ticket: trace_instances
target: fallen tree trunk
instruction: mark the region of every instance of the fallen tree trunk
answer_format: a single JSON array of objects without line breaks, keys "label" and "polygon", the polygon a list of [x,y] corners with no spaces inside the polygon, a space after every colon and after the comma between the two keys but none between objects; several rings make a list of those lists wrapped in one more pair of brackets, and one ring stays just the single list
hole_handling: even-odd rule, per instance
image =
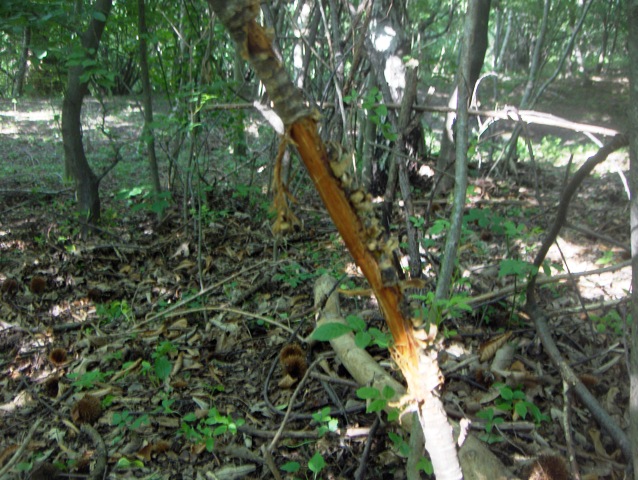
[{"label": "fallen tree trunk", "polygon": [[[396,394],[392,401],[399,401],[406,392],[402,384],[397,381],[385,370],[363,349],[356,346],[353,334],[349,333],[329,341],[332,348],[343,365],[348,371],[355,381],[362,386],[370,386],[381,391],[386,387],[392,388]],[[492,480],[514,479],[513,475],[487,447],[472,434],[468,434],[459,451],[459,456],[464,480],[473,480],[488,479]],[[327,300],[317,322],[317,327],[327,323],[346,323],[341,314],[337,291],[334,289],[335,281],[330,275],[324,275],[315,282],[314,299],[315,306],[322,305],[326,296],[330,295]],[[400,426],[410,433],[416,415],[411,413],[402,416]],[[455,423],[454,427],[458,437],[459,425]]]}]

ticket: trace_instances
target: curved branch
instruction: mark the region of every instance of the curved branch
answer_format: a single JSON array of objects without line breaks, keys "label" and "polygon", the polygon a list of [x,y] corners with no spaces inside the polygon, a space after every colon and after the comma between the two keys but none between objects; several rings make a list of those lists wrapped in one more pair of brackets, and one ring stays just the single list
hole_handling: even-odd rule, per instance
[{"label": "curved branch", "polygon": [[[567,213],[572,198],[583,181],[593,170],[596,166],[606,160],[609,155],[615,151],[623,147],[628,145],[628,140],[626,135],[620,134],[614,137],[610,142],[605,145],[594,155],[587,160],[577,171],[562,193],[555,219],[535,258],[534,263],[535,267],[540,267],[545,259],[549,249],[556,239],[561,229],[566,224]],[[533,295],[537,273],[531,276],[527,288],[528,301]]]},{"label": "curved branch", "polygon": [[[587,407],[601,427],[610,435],[619,446],[628,462],[632,461],[633,456],[631,442],[627,436],[584,385],[565,361],[551,335],[545,314],[536,303],[535,292],[537,273],[531,276],[527,286],[527,302],[524,310],[534,322],[539,337],[546,352],[560,373],[563,380],[573,388],[579,398]],[[565,224],[570,201],[583,181],[597,165],[603,162],[611,153],[628,144],[628,138],[624,135],[618,135],[591,157],[580,167],[562,193],[557,213],[554,222],[542,244],[534,261],[535,267],[540,267],[544,260],[550,247],[556,239],[560,230]]]},{"label": "curved branch", "polygon": [[562,378],[571,387],[599,424],[612,438],[621,449],[627,462],[631,464],[633,457],[632,446],[628,437],[585,386],[563,358],[551,335],[545,315],[535,301],[528,298],[528,302],[525,308],[526,313],[533,320],[544,349],[560,373]]}]

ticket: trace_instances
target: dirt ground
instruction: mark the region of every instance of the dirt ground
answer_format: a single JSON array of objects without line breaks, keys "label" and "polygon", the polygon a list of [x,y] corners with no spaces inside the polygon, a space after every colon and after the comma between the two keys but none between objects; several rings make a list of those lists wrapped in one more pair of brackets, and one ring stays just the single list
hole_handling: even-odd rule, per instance
[{"label": "dirt ground", "polygon": [[[347,372],[326,344],[305,342],[314,327],[313,284],[320,274],[333,273],[347,289],[365,288],[319,201],[310,190],[301,193],[295,210],[305,226],[282,243],[272,239],[265,200],[219,185],[207,195],[207,217],[201,222],[183,222],[179,196],[158,225],[154,214],[142,208],[138,197],[119,197],[117,191],[144,183],[145,161],[140,153],[141,115],[135,100],[117,99],[103,118],[126,161],[102,182],[103,222],[89,241],[79,240],[72,186],[63,182],[63,154],[59,127],[60,101],[42,100],[0,101],[0,136],[3,147],[0,173],[0,469],[11,464],[9,478],[46,478],[63,471],[85,477],[105,467],[107,478],[210,478],[207,473],[243,468],[243,478],[270,478],[260,447],[271,443],[292,395],[279,360],[282,347],[294,341],[310,363],[322,353],[327,357],[304,385],[272,455],[277,468],[300,465],[297,475],[279,470],[285,478],[311,478],[308,462],[319,452],[325,463],[319,478],[349,478],[364,463],[370,479],[404,478],[406,433],[383,415],[368,412]],[[582,478],[619,478],[626,468],[620,450],[582,404],[564,392],[559,375],[541,347],[533,326],[520,315],[522,280],[498,274],[501,259],[532,260],[555,214],[572,152],[571,174],[598,148],[583,134],[530,126],[538,156],[535,162],[521,160],[517,178],[475,171],[467,210],[488,212],[488,224],[470,222],[460,248],[458,293],[474,298],[494,292],[494,300],[477,301],[471,310],[445,320],[446,337],[440,359],[446,381],[442,396],[452,419],[471,418],[474,434],[481,437],[502,462],[520,476],[531,459],[546,452],[563,456],[573,448]],[[631,270],[628,264],[628,201],[623,179],[628,175],[627,150],[616,152],[584,182],[569,212],[568,222],[549,254],[553,276],[540,291],[540,304],[551,319],[552,334],[565,358],[620,427],[628,431],[628,379],[625,347]],[[626,123],[627,83],[620,80],[596,79],[587,85],[564,81],[554,85],[536,109],[573,120],[622,130]],[[99,104],[91,99],[85,109],[85,146],[97,171],[109,165],[114,153],[102,134]],[[479,351],[498,335],[511,332],[512,358],[505,369],[513,375],[494,374],[490,361],[477,361]],[[373,297],[341,295],[343,314],[363,317],[367,329],[385,330]],[[434,235],[426,256],[427,288],[433,290],[442,248],[442,237]],[[449,216],[449,203],[427,213],[428,196],[416,197],[417,213],[434,221]],[[382,365],[391,365],[388,349],[374,344],[367,349]],[[514,235],[496,227],[508,219],[517,229]],[[572,435],[568,442],[562,426],[567,415]],[[508,286],[517,286],[519,294],[499,295]],[[524,397],[507,398],[506,389]],[[598,272],[565,278],[567,273]],[[268,171],[259,180],[267,185]]]}]

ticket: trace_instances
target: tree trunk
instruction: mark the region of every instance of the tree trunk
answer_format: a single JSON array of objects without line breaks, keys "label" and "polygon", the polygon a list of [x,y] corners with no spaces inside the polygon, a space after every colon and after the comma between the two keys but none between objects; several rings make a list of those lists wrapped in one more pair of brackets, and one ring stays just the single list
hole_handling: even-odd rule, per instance
[{"label": "tree trunk", "polygon": [[[240,163],[246,159],[248,155],[247,140],[244,117],[245,117],[244,112],[236,113],[238,122],[236,143],[234,151],[235,157],[237,162]],[[247,98],[250,90],[245,86],[244,75],[244,61],[236,48],[235,58],[233,64],[233,79],[235,82],[237,90],[242,98]]]},{"label": "tree trunk", "polygon": [[144,137],[147,145],[150,174],[154,193],[159,194],[161,190],[155,146],[153,127],[153,114],[152,91],[149,73],[147,50],[147,38],[148,32],[145,15],[145,0],[138,0],[138,21],[139,43],[140,69],[143,92],[144,126]]},{"label": "tree trunk", "polygon": [[[456,82],[458,86],[460,81],[465,81],[471,98],[473,90],[483,65],[488,43],[488,29],[491,0],[477,0],[476,16],[472,19],[473,23],[472,27],[473,37],[471,45],[469,78],[463,80],[457,77]],[[455,119],[455,113],[449,113],[446,117],[446,127],[442,134],[441,147],[437,163],[437,192],[444,192],[449,190],[454,182],[451,175],[454,158],[455,146],[452,132]],[[449,108],[457,109],[457,86],[452,93],[448,104]]]},{"label": "tree trunk", "polygon": [[[545,0],[545,4],[541,24],[539,36],[537,40],[531,62],[529,75],[525,90],[519,106],[519,110],[529,109],[534,106],[545,91],[554,81],[562,70],[567,59],[572,52],[575,40],[583,25],[586,16],[594,0],[589,0],[583,4],[581,14],[577,23],[572,30],[570,37],[558,61],[553,73],[538,87],[538,82],[541,72],[541,66],[543,62],[542,56],[544,51],[542,47],[547,33],[548,24],[550,20],[550,14],[551,0]],[[518,123],[513,132],[509,140],[509,146],[506,163],[511,170],[515,171],[514,157],[517,150],[517,145],[518,139],[522,131],[522,124]]]},{"label": "tree trunk", "polygon": [[23,94],[24,88],[28,67],[29,49],[31,41],[31,27],[28,25],[24,27],[23,34],[22,50],[17,73],[15,87],[14,95],[20,98]]},{"label": "tree trunk", "polygon": [[[80,79],[85,72],[84,66],[80,64],[69,68],[67,89],[64,96],[62,112],[62,131],[65,159],[66,175],[74,180],[75,184],[79,211],[87,225],[95,224],[100,217],[99,180],[92,170],[87,161],[82,140],[81,117],[82,104],[84,96],[88,93],[88,81]],[[81,38],[81,44],[89,57],[93,57],[98,47],[112,4],[112,0],[96,0],[92,18],[88,28]]]},{"label": "tree trunk", "polygon": [[630,423],[630,438],[633,450],[633,463],[634,479],[638,480],[638,325],[636,319],[638,319],[638,0],[630,0],[628,10],[628,35],[630,89],[629,116],[630,176],[630,187],[631,191],[630,210],[632,273],[632,288],[631,299],[632,309],[631,340],[629,344],[630,352],[630,390],[629,401]]}]

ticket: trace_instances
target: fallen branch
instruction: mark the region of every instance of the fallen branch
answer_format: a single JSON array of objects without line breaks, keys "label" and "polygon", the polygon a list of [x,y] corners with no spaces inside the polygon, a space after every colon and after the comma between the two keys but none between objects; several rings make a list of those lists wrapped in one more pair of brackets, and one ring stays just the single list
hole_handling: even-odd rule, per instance
[{"label": "fallen branch", "polygon": [[[352,190],[347,170],[348,158],[340,152],[340,145],[333,142],[328,149],[319,135],[317,123],[320,113],[309,108],[300,90],[295,87],[273,48],[270,35],[256,20],[260,11],[259,0],[208,0],[211,7],[235,42],[242,57],[249,61],[255,72],[264,84],[285,132],[281,141],[295,146],[316,189],[350,253],[373,289],[393,339],[392,355],[402,372],[408,386],[408,394],[401,400],[412,405],[419,413],[419,418],[426,440],[426,447],[431,458],[435,475],[441,479],[456,479],[461,477],[461,469],[457,459],[452,427],[449,423],[439,395],[442,375],[438,367],[437,353],[433,347],[436,334],[435,326],[416,332],[412,320],[404,315],[402,292],[397,282],[397,273],[391,261],[397,240],[383,237],[378,218],[374,217],[370,194],[361,190]],[[285,205],[280,205],[272,231],[286,232],[291,225]]]},{"label": "fallen branch", "polygon": [[[330,341],[331,346],[344,367],[361,386],[370,386],[381,391],[387,386],[393,389],[395,393],[392,401],[398,401],[405,393],[405,388],[389,374],[364,350],[356,346],[353,334],[349,333]],[[512,478],[512,474],[483,443],[471,434],[468,434],[459,451],[459,458],[465,480]],[[346,323],[341,315],[337,293],[333,292],[328,299],[317,323],[317,327],[327,323]],[[335,283],[334,279],[327,274],[316,280],[314,294],[315,304],[319,304],[331,290]],[[411,430],[413,422],[417,421],[415,413],[407,413],[402,415],[400,425],[407,433]],[[459,424],[454,424],[458,436]]]},{"label": "fallen branch", "polygon": [[525,308],[527,314],[536,326],[537,333],[545,351],[559,371],[563,379],[573,390],[581,401],[587,408],[601,427],[605,430],[620,448],[626,460],[630,463],[633,458],[631,443],[625,432],[621,429],[590,392],[563,358],[557,346],[552,337],[545,315],[534,301],[529,301]]},{"label": "fallen branch", "polygon": [[[534,110],[520,110],[507,105],[503,109],[497,110],[468,109],[468,115],[493,118],[515,122],[521,121],[530,124],[550,126],[571,131],[609,136],[617,136],[620,132],[614,129],[602,126],[587,124],[576,122],[551,114]],[[231,104],[208,104],[203,108],[207,110],[236,110],[257,108],[253,103],[233,103]],[[412,111],[421,112],[445,113],[456,112],[456,109],[445,106],[421,105],[412,106]],[[401,105],[396,103],[384,103],[383,106],[392,110],[400,110]],[[324,102],[315,106],[322,109],[335,108],[334,103]],[[361,104],[345,104],[346,107],[363,108]],[[380,105],[375,103],[370,109]]]},{"label": "fallen branch", "polygon": [[0,471],[0,480],[8,480],[9,476],[6,476],[7,473],[19,459],[28,445],[40,424],[41,422],[41,418],[38,418],[32,426],[29,431],[27,435],[18,449],[14,453],[7,463],[3,467]]},{"label": "fallen branch", "polygon": [[85,422],[81,427],[81,431],[89,437],[93,443],[95,448],[94,456],[95,458],[94,464],[91,472],[87,478],[97,480],[105,478],[107,463],[108,452],[104,441],[102,437],[96,429]]},{"label": "fallen branch", "polygon": [[[560,373],[564,381],[571,387],[599,424],[612,438],[620,448],[628,463],[633,462],[633,455],[631,443],[627,436],[584,385],[564,359],[552,337],[545,314],[537,304],[535,290],[538,272],[530,277],[527,287],[527,300],[525,308],[525,312],[534,323],[539,337],[546,352]],[[618,135],[584,163],[574,175],[563,191],[555,219],[534,260],[534,264],[538,269],[543,264],[550,247],[555,241],[561,229],[565,223],[570,202],[583,180],[593,171],[594,167],[605,160],[614,151],[628,144],[628,138],[624,135]]]}]

